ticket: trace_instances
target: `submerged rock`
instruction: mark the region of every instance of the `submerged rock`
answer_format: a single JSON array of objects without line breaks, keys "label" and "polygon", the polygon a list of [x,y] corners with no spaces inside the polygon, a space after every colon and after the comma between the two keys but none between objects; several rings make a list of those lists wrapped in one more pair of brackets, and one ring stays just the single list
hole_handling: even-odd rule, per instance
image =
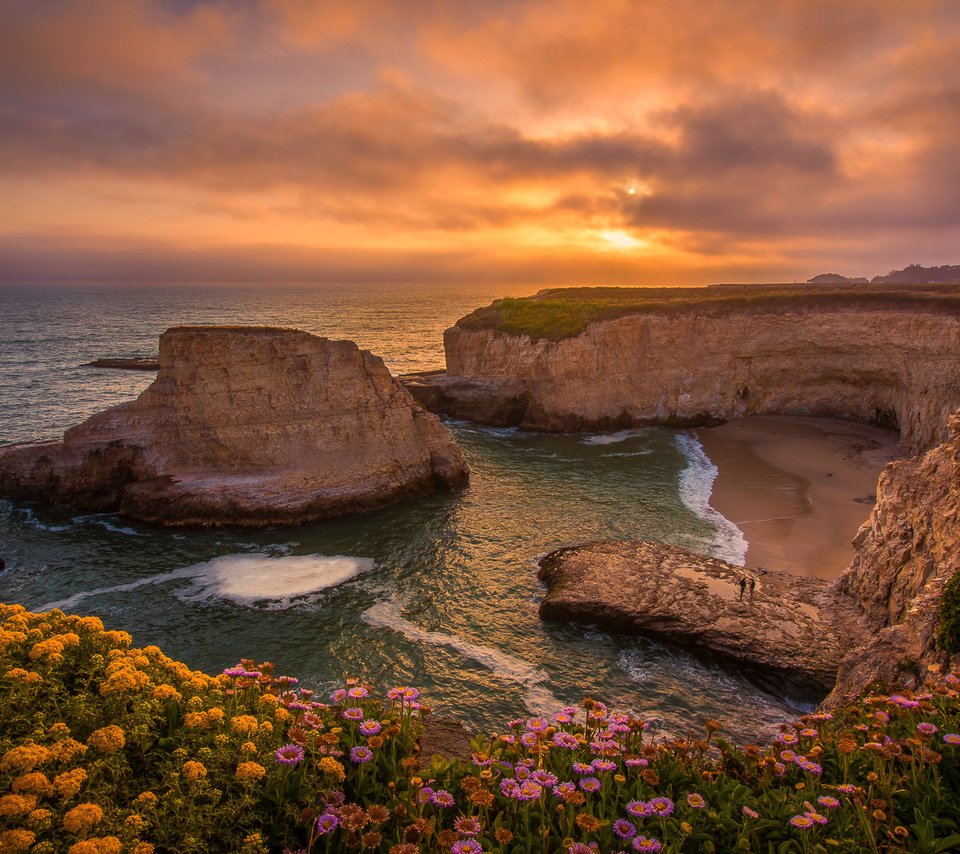
[{"label": "submerged rock", "polygon": [[85,509],[118,511],[132,518],[169,525],[259,525],[296,523],[380,507],[397,500],[466,482],[469,470],[461,452],[438,418],[422,409],[385,368],[382,360],[348,341],[332,341],[300,331],[258,327],[197,327],[173,327],[160,337],[159,376],[136,400],[111,408],[66,431],[63,440],[0,448],[0,491],[7,495]]},{"label": "submerged rock", "polygon": [[[645,541],[588,544],[554,551],[541,559],[539,576],[549,587],[539,610],[544,619],[577,621],[620,633],[636,634],[706,652],[724,662],[737,664],[774,689],[789,688],[824,693],[833,686],[840,661],[853,638],[863,632],[847,612],[841,629],[827,581],[735,566],[673,546]],[[741,595],[740,579],[756,581],[752,597],[748,587]]]}]

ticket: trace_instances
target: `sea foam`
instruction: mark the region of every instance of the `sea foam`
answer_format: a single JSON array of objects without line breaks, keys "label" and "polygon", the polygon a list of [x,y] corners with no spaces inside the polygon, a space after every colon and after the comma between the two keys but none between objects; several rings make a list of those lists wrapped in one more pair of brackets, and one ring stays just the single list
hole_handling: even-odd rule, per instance
[{"label": "sea foam", "polygon": [[742,530],[711,506],[709,501],[718,470],[706,454],[702,445],[693,433],[677,433],[676,438],[677,445],[687,459],[687,465],[679,474],[679,491],[681,499],[688,508],[715,528],[716,535],[710,549],[713,555],[735,565],[744,565],[748,546]]},{"label": "sea foam", "polygon": [[500,650],[474,643],[454,635],[424,630],[402,617],[400,605],[390,601],[380,601],[362,614],[363,621],[376,628],[385,628],[395,631],[416,642],[449,647],[492,671],[499,678],[523,685],[525,689],[523,700],[528,710],[534,714],[547,715],[554,713],[563,705],[545,686],[547,675],[529,662],[512,656]]},{"label": "sea foam", "polygon": [[63,600],[42,605],[39,610],[61,609],[70,610],[85,599],[134,590],[142,587],[186,580],[188,585],[175,591],[173,595],[181,601],[189,603],[204,603],[216,600],[226,600],[242,606],[278,610],[312,601],[317,593],[340,584],[373,567],[373,559],[359,557],[314,555],[277,557],[265,554],[236,554],[221,556],[208,561],[124,584],[81,592]]}]

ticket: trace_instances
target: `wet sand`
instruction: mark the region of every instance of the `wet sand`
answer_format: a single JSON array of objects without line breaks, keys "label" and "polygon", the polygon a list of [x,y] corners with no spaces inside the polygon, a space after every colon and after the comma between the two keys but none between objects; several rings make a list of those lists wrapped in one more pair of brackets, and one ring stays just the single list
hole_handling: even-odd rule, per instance
[{"label": "wet sand", "polygon": [[896,431],[841,420],[797,417],[759,416],[735,420],[714,428],[704,428],[696,431],[708,457],[719,469],[709,504],[741,528],[748,543],[746,564],[828,579],[834,578],[849,565],[853,552],[851,542],[861,524],[867,520],[874,504],[877,480],[886,463],[900,456]]}]

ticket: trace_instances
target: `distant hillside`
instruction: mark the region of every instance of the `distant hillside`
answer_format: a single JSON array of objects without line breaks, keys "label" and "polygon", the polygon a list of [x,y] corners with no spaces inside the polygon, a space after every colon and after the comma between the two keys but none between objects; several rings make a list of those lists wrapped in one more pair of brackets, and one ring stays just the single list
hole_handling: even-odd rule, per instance
[{"label": "distant hillside", "polygon": [[947,265],[932,267],[924,267],[919,264],[911,264],[903,269],[892,271],[885,275],[875,277],[870,281],[874,284],[960,284],[960,265]]},{"label": "distant hillside", "polygon": [[865,277],[848,277],[834,273],[824,273],[813,277],[807,280],[808,283],[815,284],[836,284],[840,283],[857,284],[867,284],[869,280]]}]

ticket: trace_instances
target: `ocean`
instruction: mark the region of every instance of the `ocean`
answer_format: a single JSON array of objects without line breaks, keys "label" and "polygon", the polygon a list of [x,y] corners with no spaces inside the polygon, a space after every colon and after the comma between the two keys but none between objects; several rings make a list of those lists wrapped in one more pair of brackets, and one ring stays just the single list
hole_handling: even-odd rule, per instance
[{"label": "ocean", "polygon": [[[691,431],[651,428],[599,434],[551,435],[447,422],[473,469],[469,487],[358,516],[287,528],[166,531],[109,514],[68,512],[0,499],[0,601],[99,615],[109,627],[130,631],[137,645],[155,644],[196,668],[216,672],[246,657],[270,661],[323,694],[353,675],[383,690],[396,684],[418,685],[436,714],[457,718],[477,733],[497,731],[518,714],[547,712],[590,696],[643,716],[663,733],[692,735],[701,731],[703,718],[716,718],[736,737],[756,740],[805,706],[802,699],[771,696],[744,677],[660,643],[608,634],[598,628],[542,623],[537,612],[544,590],[536,576],[536,558],[552,549],[589,540],[645,537],[667,541],[740,563],[747,548],[740,531],[708,505],[715,469]],[[459,317],[499,296],[531,294],[533,287],[174,287],[65,286],[0,290],[0,444],[51,438],[93,413],[136,396],[152,381],[154,374],[82,367],[96,357],[153,356],[160,332],[172,325],[222,323],[284,326],[353,341],[383,357],[393,374],[443,367],[442,332]]]}]

